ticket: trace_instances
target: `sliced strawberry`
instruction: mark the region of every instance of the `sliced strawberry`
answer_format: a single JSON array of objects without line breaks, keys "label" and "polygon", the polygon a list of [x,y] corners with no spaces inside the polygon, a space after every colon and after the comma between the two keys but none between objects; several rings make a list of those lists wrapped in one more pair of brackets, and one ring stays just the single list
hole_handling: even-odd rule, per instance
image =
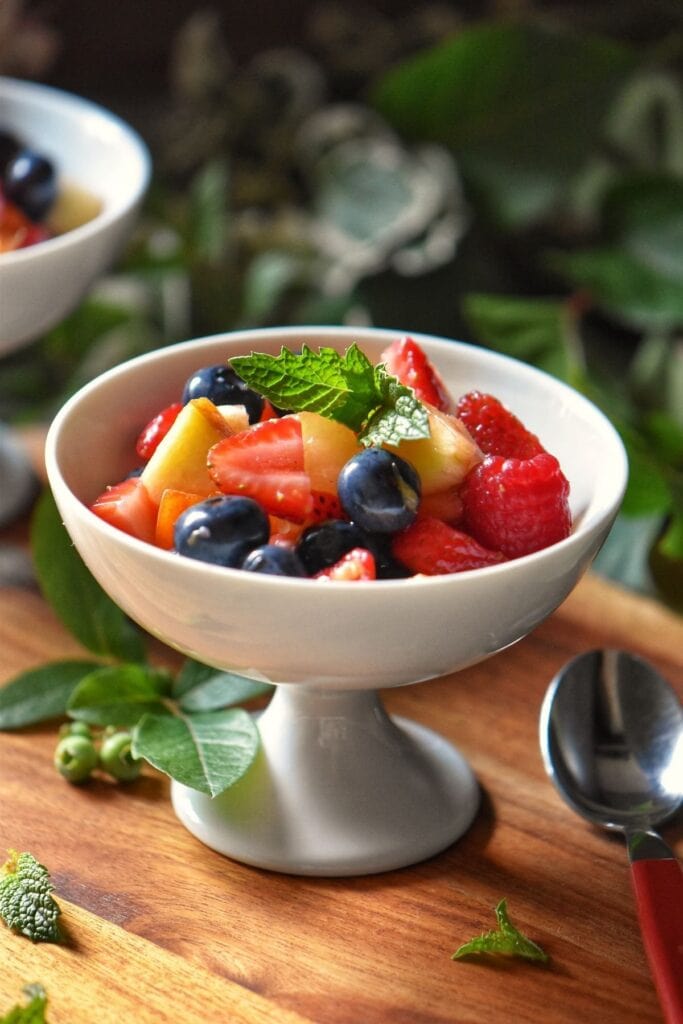
[{"label": "sliced strawberry", "polygon": [[93,512],[102,519],[128,534],[154,544],[157,518],[157,508],[139,477],[127,479],[106,489],[93,503],[90,507]]},{"label": "sliced strawberry", "polygon": [[457,401],[456,414],[465,425],[483,453],[487,454],[526,459],[542,453],[544,449],[537,436],[530,432],[516,416],[510,411],[494,396],[474,390],[464,395]]},{"label": "sliced strawberry", "polygon": [[182,403],[178,402],[170,405],[153,417],[140,433],[136,443],[136,452],[146,462],[153,454],[161,441],[166,435],[175,421],[182,408]]},{"label": "sliced strawberry", "polygon": [[276,410],[268,400],[264,398],[263,403],[263,407],[262,412],[260,417],[260,421],[264,421],[270,419],[275,418],[279,415]]},{"label": "sliced strawberry", "polygon": [[571,530],[571,514],[568,503],[569,485],[555,457],[547,453],[542,453],[528,459],[519,459],[490,455],[467,476],[462,489],[464,525],[481,544],[503,551],[508,558],[516,558],[544,548],[568,536]]},{"label": "sliced strawberry", "polygon": [[292,415],[258,422],[247,430],[225,438],[212,447],[208,454],[208,472],[221,492],[251,497],[259,503],[269,515],[304,522],[313,511],[313,498],[309,477],[304,468],[304,455],[301,426],[297,417]]},{"label": "sliced strawberry", "polygon": [[371,581],[377,579],[375,560],[373,554],[365,548],[356,547],[347,552],[333,565],[315,574],[314,578],[321,580],[364,581]]},{"label": "sliced strawberry", "polygon": [[417,398],[421,401],[426,402],[444,412],[452,412],[454,403],[440,375],[423,350],[412,338],[406,337],[394,341],[381,355],[380,362],[384,362],[389,373],[397,378],[401,383],[412,388]]},{"label": "sliced strawberry", "polygon": [[310,523],[317,523],[326,521],[330,519],[348,519],[342,508],[337,494],[326,493],[319,491],[312,491],[313,505],[309,518]]},{"label": "sliced strawberry", "polygon": [[437,519],[419,518],[405,530],[393,537],[392,544],[392,554],[403,564],[414,573],[429,575],[449,574],[498,564],[506,560],[502,552],[485,548],[469,535]]}]

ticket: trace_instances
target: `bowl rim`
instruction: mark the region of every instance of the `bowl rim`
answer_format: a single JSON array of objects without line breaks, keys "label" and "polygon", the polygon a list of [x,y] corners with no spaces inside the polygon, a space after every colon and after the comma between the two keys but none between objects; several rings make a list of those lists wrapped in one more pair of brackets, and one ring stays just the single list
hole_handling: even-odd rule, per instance
[{"label": "bowl rim", "polygon": [[[610,420],[597,406],[574,388],[540,369],[515,358],[472,343],[411,330],[410,335],[413,339],[445,346],[455,345],[475,352],[486,360],[507,363],[543,380],[550,380],[555,388],[570,395],[573,404],[578,401],[611,437],[615,455],[620,460],[615,469],[618,484],[613,499],[583,519],[566,538],[536,552],[497,564],[460,572],[430,576],[420,575],[404,578],[375,580],[372,587],[361,589],[376,592],[378,587],[390,589],[410,583],[411,587],[452,585],[454,580],[513,575],[526,566],[549,559],[573,548],[580,548],[587,533],[609,529],[621,506],[628,478],[628,458],[622,441]],[[349,344],[363,334],[386,341],[405,336],[407,332],[388,328],[368,326],[359,327],[339,326],[288,325],[281,327],[248,328],[216,333],[179,342],[136,356],[106,371],[79,389],[59,410],[50,425],[45,444],[45,456],[48,478],[51,485],[56,481],[83,512],[89,512],[87,505],[73,492],[62,475],[57,458],[57,447],[61,428],[82,399],[106,382],[128,373],[136,367],[156,361],[166,353],[189,351],[203,344],[213,344],[229,340],[248,343],[250,339],[291,340],[293,335],[312,338],[349,338]],[[91,513],[90,527],[110,538],[113,532],[124,546],[143,551],[147,557],[159,560],[163,566],[182,557],[124,533]],[[244,581],[245,573],[241,570],[185,558],[182,563],[188,571],[207,573],[212,577]],[[297,578],[255,573],[248,575],[263,586],[319,586],[320,581],[310,578]],[[348,592],[357,592],[345,581],[326,580],[326,586]]]},{"label": "bowl rim", "polygon": [[152,173],[152,159],[149,149],[139,133],[121,117],[104,106],[87,98],[57,87],[29,80],[0,75],[0,102],[14,100],[70,111],[77,114],[81,112],[115,128],[134,159],[137,169],[134,186],[127,194],[108,204],[89,221],[64,233],[34,244],[28,247],[0,254],[0,268],[19,265],[41,255],[73,247],[105,230],[117,222],[139,203],[149,187]]}]

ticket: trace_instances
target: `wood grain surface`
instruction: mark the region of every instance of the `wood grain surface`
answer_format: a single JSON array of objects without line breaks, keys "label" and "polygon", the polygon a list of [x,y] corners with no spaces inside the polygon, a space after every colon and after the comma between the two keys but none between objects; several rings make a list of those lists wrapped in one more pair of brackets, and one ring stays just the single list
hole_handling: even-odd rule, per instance
[{"label": "wood grain surface", "polygon": [[[64,783],[51,766],[56,732],[53,726],[0,734],[0,849],[29,850],[51,870],[70,940],[63,946],[34,945],[0,926],[0,1016],[19,1000],[23,984],[40,981],[47,990],[49,1024],[264,1022],[331,1024],[619,1024],[656,1024],[661,1016],[640,942],[623,842],[587,825],[564,806],[545,776],[537,741],[539,707],[551,677],[568,658],[599,645],[622,646],[649,657],[683,694],[683,619],[660,606],[588,575],[553,617],[517,645],[462,673],[384,694],[388,709],[431,726],[454,742],[471,762],[482,787],[482,808],[469,832],[452,848],[424,863],[398,871],[356,879],[295,878],[238,864],[205,848],[179,825],[170,806],[167,779],[151,769],[129,787],[99,781],[77,788]],[[0,588],[0,684],[22,671],[50,660],[84,654],[36,591]],[[450,955],[460,943],[494,925],[493,906],[505,895],[512,920],[550,953],[551,964],[453,962]],[[663,830],[680,857],[683,853],[681,822]]]}]

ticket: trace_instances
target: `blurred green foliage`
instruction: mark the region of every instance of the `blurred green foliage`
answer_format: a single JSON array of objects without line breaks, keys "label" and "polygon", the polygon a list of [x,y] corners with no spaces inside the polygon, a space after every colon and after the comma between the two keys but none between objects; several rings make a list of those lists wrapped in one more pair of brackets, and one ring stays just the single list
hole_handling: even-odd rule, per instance
[{"label": "blurred green foliage", "polygon": [[[193,16],[174,46],[169,93],[147,128],[157,170],[143,220],[124,260],[65,323],[30,347],[0,362],[1,417],[48,416],[78,384],[129,355],[181,339],[240,327],[288,323],[368,323],[471,340],[537,365],[586,393],[615,423],[628,450],[631,476],[622,516],[597,564],[630,586],[655,591],[675,607],[683,607],[683,95],[680,70],[683,30],[670,22],[659,37],[635,44],[528,11],[523,19],[500,17],[466,22],[443,15],[426,26],[406,22],[391,46],[376,23],[355,25],[352,44],[319,60],[303,49],[266,51],[242,67],[234,67],[214,13]],[[339,6],[335,31],[350,40],[349,18]]]}]

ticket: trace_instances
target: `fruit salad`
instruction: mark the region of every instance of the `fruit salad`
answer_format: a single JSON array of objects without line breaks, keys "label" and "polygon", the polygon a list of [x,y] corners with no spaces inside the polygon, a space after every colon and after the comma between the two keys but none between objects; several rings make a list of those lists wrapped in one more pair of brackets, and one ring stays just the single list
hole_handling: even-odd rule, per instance
[{"label": "fruit salad", "polygon": [[127,533],[180,556],[250,572],[317,579],[359,581],[454,573],[498,564],[547,548],[570,534],[569,484],[556,458],[497,397],[476,390],[452,396],[436,368],[416,340],[402,336],[389,345],[375,365],[354,345],[341,354],[330,348],[234,357],[228,364],[200,367],[187,381],[177,401],[162,410],[141,430],[135,447],[139,465],[127,478],[108,487],[90,506],[96,515]]},{"label": "fruit salad", "polygon": [[25,248],[66,232],[92,219],[100,211],[101,205],[96,198],[76,185],[58,181],[54,164],[44,155],[23,144],[13,133],[0,129],[0,254]]}]

